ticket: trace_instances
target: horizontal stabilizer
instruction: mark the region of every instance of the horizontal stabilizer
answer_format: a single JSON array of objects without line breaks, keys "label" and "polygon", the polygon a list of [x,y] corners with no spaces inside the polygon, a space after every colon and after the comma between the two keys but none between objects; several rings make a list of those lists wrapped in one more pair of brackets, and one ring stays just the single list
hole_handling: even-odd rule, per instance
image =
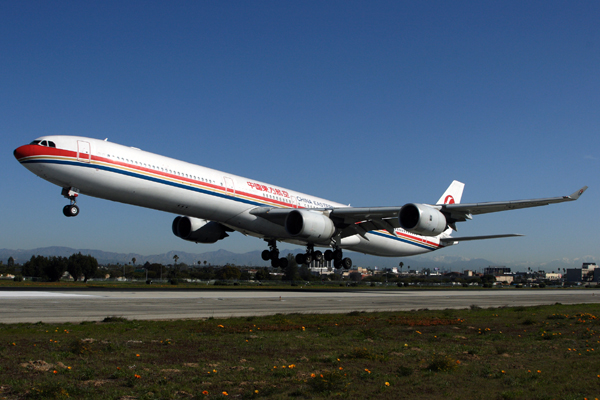
[{"label": "horizontal stabilizer", "polygon": [[514,237],[525,236],[521,234],[501,234],[499,235],[489,235],[481,236],[459,237],[452,237],[444,238],[440,239],[440,244],[445,245],[450,245],[455,244],[461,241],[466,241],[479,240],[490,239],[510,237]]}]

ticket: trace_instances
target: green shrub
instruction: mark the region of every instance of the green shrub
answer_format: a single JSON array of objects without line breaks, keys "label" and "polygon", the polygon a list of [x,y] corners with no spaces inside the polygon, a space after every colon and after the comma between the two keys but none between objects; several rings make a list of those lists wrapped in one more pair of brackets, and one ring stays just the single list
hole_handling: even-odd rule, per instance
[{"label": "green shrub", "polygon": [[455,360],[449,356],[439,355],[435,355],[430,363],[425,369],[436,372],[444,372],[449,371],[453,369],[457,366],[456,360]]}]

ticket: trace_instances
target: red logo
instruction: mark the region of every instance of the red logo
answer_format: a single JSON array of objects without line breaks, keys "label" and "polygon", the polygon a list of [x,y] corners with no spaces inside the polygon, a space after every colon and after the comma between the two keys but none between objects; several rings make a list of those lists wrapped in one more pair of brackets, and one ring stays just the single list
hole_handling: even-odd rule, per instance
[{"label": "red logo", "polygon": [[455,204],[455,201],[452,195],[448,195],[444,200],[444,204]]}]

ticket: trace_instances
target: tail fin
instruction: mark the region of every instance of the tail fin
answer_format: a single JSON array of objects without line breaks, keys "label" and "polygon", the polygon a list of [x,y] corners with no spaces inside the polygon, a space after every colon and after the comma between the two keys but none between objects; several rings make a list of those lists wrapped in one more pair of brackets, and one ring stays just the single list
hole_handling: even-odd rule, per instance
[{"label": "tail fin", "polygon": [[[440,198],[436,204],[459,204],[461,200],[463,190],[465,185],[461,182],[454,180]],[[452,232],[457,230],[455,223],[450,223],[447,228],[440,236],[443,238],[449,238]]]},{"label": "tail fin", "polygon": [[461,200],[462,194],[465,184],[458,181],[454,180],[447,189],[437,202],[436,204],[458,204]]}]

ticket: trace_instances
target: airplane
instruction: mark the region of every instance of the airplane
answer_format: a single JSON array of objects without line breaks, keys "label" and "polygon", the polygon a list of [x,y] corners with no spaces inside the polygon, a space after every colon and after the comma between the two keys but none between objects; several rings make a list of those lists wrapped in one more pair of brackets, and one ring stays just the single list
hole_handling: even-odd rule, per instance
[{"label": "airplane", "polygon": [[[587,190],[587,185],[568,196],[523,200],[460,204],[464,183],[454,180],[435,204],[406,203],[402,206],[380,207],[353,207],[263,182],[231,174],[103,140],[76,136],[42,136],[14,150],[14,155],[21,164],[36,175],[62,188],[62,195],[71,202],[62,209],[65,216],[74,217],[80,213],[76,198],[81,194],[113,201],[178,214],[172,224],[172,232],[181,239],[198,243],[214,243],[227,237],[234,231],[265,240],[270,248],[262,252],[262,259],[271,262],[272,267],[288,268],[288,259],[279,255],[277,241],[306,246],[306,252],[295,255],[297,264],[309,264],[314,260],[333,261],[335,268],[352,268],[352,259],[343,256],[343,249],[377,256],[394,257],[412,256],[438,250],[464,241],[521,236],[516,234],[456,237],[450,235],[457,230],[456,223],[472,219],[474,215],[539,206],[576,200]],[[323,253],[315,248],[328,248]]]}]

